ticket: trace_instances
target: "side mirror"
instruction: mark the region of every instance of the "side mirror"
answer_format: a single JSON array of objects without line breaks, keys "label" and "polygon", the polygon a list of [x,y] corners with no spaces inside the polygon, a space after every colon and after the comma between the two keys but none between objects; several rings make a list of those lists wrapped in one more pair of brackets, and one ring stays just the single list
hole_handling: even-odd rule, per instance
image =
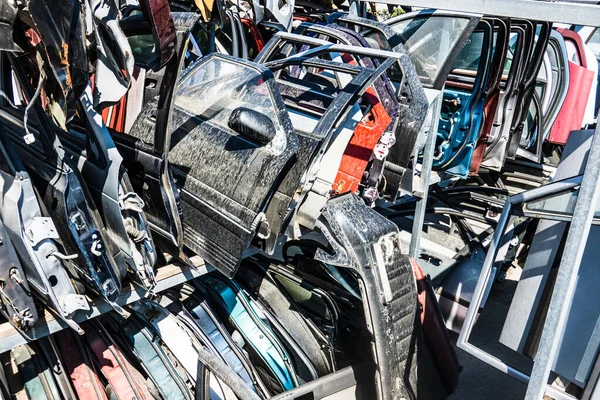
[{"label": "side mirror", "polygon": [[232,111],[228,121],[229,128],[233,130],[243,137],[259,144],[260,145],[266,145],[272,141],[276,134],[276,130],[273,121],[266,115],[260,112],[244,107],[239,107]]}]

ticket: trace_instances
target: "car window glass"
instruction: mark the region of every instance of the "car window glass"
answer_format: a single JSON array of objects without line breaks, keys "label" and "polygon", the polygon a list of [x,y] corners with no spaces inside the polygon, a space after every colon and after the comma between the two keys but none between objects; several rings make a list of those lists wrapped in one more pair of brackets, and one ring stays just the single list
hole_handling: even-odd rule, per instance
[{"label": "car window glass", "polygon": [[570,61],[578,65],[582,65],[577,50],[575,43],[574,43],[570,40],[566,40],[565,42],[568,56]]},{"label": "car window glass", "polygon": [[461,51],[454,64],[453,70],[460,70],[477,71],[483,48],[484,31],[478,31],[473,33],[466,43],[464,48]]},{"label": "car window glass", "polygon": [[512,65],[513,59],[518,37],[518,33],[514,32],[511,32],[509,40],[509,46],[507,51],[506,58],[503,70],[503,79],[507,79]]},{"label": "car window glass", "polygon": [[177,90],[175,102],[175,107],[189,114],[203,119],[229,131],[228,123],[231,112],[238,107],[245,107],[261,113],[269,117],[273,122],[277,132],[283,131],[272,98],[271,89],[259,71],[251,67],[231,61],[220,59],[213,59],[198,65],[191,66],[192,70],[180,81]]},{"label": "car window glass", "polygon": [[[534,101],[531,101],[529,107],[526,118],[524,122],[523,130],[521,136],[521,146],[527,149],[531,148],[535,144],[537,137],[539,133],[538,114],[539,110]],[[543,88],[541,90],[543,93]]]},{"label": "car window glass", "polygon": [[143,34],[139,35],[135,35],[127,37],[129,43],[131,47],[137,65],[147,69],[154,68],[160,61],[160,53],[155,50],[155,46],[154,39],[152,34]]},{"label": "car window glass", "polygon": [[596,29],[594,33],[590,37],[588,40],[587,44],[594,54],[596,58],[596,59],[600,60],[600,29]]},{"label": "car window glass", "polygon": [[399,34],[401,42],[402,42],[415,66],[422,83],[426,85],[434,82],[449,54],[460,38],[470,19],[466,18],[435,16],[418,17],[398,22],[390,26]]}]

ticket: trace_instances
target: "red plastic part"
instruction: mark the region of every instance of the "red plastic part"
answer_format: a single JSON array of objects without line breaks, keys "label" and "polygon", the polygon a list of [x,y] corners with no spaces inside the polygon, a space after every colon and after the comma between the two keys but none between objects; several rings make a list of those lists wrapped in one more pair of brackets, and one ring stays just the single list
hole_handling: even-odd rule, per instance
[{"label": "red plastic part", "polygon": [[586,107],[594,76],[593,71],[587,69],[570,61],[569,62],[569,69],[570,77],[569,86],[566,98],[552,127],[548,138],[548,142],[561,145],[566,144],[569,135],[571,131],[581,129]]},{"label": "red plastic part", "polygon": [[111,129],[117,132],[123,133],[125,128],[125,123],[127,103],[127,95],[125,95],[114,105],[106,107],[102,110],[102,117],[106,126]]},{"label": "red plastic part", "polygon": [[571,131],[581,129],[587,103],[591,89],[594,77],[594,72],[587,69],[587,62],[584,45],[579,34],[570,30],[559,28],[556,30],[564,37],[565,41],[569,41],[573,43],[576,49],[581,65],[569,61],[569,86],[566,98],[552,127],[548,138],[548,142],[561,145],[566,144],[569,135]]},{"label": "red plastic part", "polygon": [[258,52],[260,52],[264,47],[264,41],[261,34],[253,20],[242,18],[241,20],[243,24],[247,27],[254,41],[255,46]]},{"label": "red plastic part", "polygon": [[372,87],[365,91],[362,99],[367,99],[372,107],[357,126],[342,158],[337,175],[332,187],[332,190],[337,193],[356,192],[363,177],[363,175],[373,151],[381,136],[391,122],[390,117],[379,100]]}]

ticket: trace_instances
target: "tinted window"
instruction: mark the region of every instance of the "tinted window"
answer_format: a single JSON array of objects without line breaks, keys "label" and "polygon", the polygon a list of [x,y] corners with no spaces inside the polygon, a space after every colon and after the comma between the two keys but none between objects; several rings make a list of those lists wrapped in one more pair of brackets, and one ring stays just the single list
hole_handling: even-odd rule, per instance
[{"label": "tinted window", "polygon": [[504,66],[503,71],[503,78],[507,78],[510,72],[512,65],[519,34],[515,32],[511,32],[509,40],[509,46],[507,52]]},{"label": "tinted window", "polygon": [[[527,203],[525,207],[526,210],[535,212],[544,213],[561,216],[572,217],[579,192],[579,187],[575,190],[561,193],[549,196],[545,198]],[[600,218],[600,204],[597,204],[595,210],[594,218]]]}]

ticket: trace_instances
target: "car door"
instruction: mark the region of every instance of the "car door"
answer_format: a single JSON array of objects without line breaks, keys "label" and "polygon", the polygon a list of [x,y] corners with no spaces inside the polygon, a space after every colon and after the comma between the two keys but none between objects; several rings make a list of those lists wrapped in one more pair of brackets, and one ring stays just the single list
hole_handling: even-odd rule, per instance
[{"label": "car door", "polygon": [[[146,214],[150,226],[155,234],[154,238],[170,253],[183,260],[187,258],[183,251],[183,231],[178,192],[174,186],[173,179],[165,163],[166,135],[170,105],[176,83],[182,69],[188,61],[186,57],[188,46],[193,46],[191,34],[201,16],[194,13],[172,12],[176,33],[176,53],[166,65],[161,68],[157,65],[153,44],[152,32],[148,26],[143,24],[142,15],[131,15],[121,20],[121,26],[131,45],[136,62],[132,84],[123,105],[126,110],[123,130],[111,125],[111,134],[116,145],[123,158],[123,163],[128,170],[131,183],[136,193],[140,195],[146,206]],[[143,113],[150,102],[154,105],[147,115]]]},{"label": "car door", "polygon": [[424,10],[405,14],[390,19],[384,22],[394,29],[398,35],[398,42],[404,46],[414,65],[424,87],[440,90],[446,81],[459,54],[479,22],[481,15],[435,10]]},{"label": "car door", "polygon": [[543,116],[543,138],[546,139],[554,122],[567,95],[569,86],[570,78],[568,63],[568,55],[565,41],[562,36],[555,30],[553,30],[549,39],[547,52],[550,62],[553,85],[550,89],[550,101],[548,107]]},{"label": "car door", "polygon": [[[600,29],[593,27],[581,27],[579,26],[574,28],[575,31],[580,34],[583,39],[585,43],[590,49],[596,58],[596,62],[599,67],[598,77],[598,81],[600,81]],[[596,94],[594,106],[593,111],[597,119],[600,107],[600,90],[596,90]]]},{"label": "car door", "polygon": [[536,24],[536,34],[535,38],[531,56],[530,56],[525,74],[525,78],[522,91],[518,99],[518,104],[517,111],[512,122],[506,157],[510,159],[514,159],[518,150],[525,125],[525,121],[529,107],[536,89],[536,80],[544,57],[551,31],[551,23],[543,22]]},{"label": "car door", "polygon": [[501,85],[506,58],[509,51],[510,37],[510,20],[495,19],[494,35],[495,41],[490,76],[486,89],[484,110],[483,113],[483,121],[475,147],[471,161],[469,174],[477,175],[483,158],[492,126],[495,119],[501,92]]},{"label": "car door", "polygon": [[587,58],[584,45],[579,35],[575,32],[557,27],[557,32],[562,35],[567,47],[567,53],[569,56],[569,88],[565,99],[548,136],[548,142],[555,144],[562,145],[566,144],[569,133],[573,130],[577,130],[581,128],[583,123],[587,104],[587,101],[581,101],[581,99],[588,99],[589,97],[595,75],[593,71],[587,68]]},{"label": "car door", "polygon": [[525,71],[525,67],[531,50],[533,37],[533,24],[528,21],[513,21],[511,23],[511,32],[509,42],[509,48],[503,69],[497,110],[490,131],[481,165],[489,170],[500,171],[503,165],[512,122]]},{"label": "car door", "polygon": [[[453,24],[457,27],[463,26],[470,35],[480,17],[467,14],[436,12],[430,10],[419,13],[411,13],[419,20],[415,22],[416,27],[410,27],[411,32],[405,29],[408,23],[400,18],[393,19],[402,26],[394,26],[388,24],[338,13],[331,14],[329,21],[361,33],[372,47],[396,52],[408,56],[400,58],[406,78],[406,87],[398,88],[400,93],[412,94],[412,100],[404,99],[400,108],[401,119],[399,121],[397,131],[402,132],[386,159],[384,174],[386,180],[385,197],[395,201],[400,191],[413,194],[414,169],[417,159],[416,154],[425,142],[427,132],[420,127],[427,126],[426,119],[431,119],[431,114],[426,118],[427,108],[431,99],[435,98],[441,86],[432,84],[431,79],[423,77],[423,66],[417,68],[416,63],[427,57],[418,55],[421,40],[429,41],[428,30],[436,26],[440,27],[445,25],[450,28]],[[452,58],[454,53],[458,53],[464,44],[459,41],[447,43],[453,36],[449,34],[445,36],[445,44],[434,45],[425,50],[431,52],[431,57],[439,59],[441,64],[452,61],[442,60],[443,57]],[[395,84],[395,70],[392,68],[388,75]],[[455,23],[442,18],[452,19],[454,15],[461,19]],[[424,18],[434,18],[427,25]],[[440,45],[442,54],[438,55],[433,53],[440,52]],[[451,34],[458,35],[458,31]],[[409,48],[407,44],[414,47]]]},{"label": "car door", "polygon": [[[334,38],[334,43],[319,38],[295,34],[278,33],[267,45],[256,60],[272,69],[301,142],[301,156],[287,175],[276,195],[283,200],[286,196],[292,198],[299,185],[304,188],[300,198],[310,195],[311,201],[298,199],[299,207],[297,221],[312,229],[325,201],[332,195],[357,190],[356,184],[363,180],[364,172],[372,153],[374,158],[379,154],[369,150],[375,140],[391,136],[395,130],[400,98],[412,100],[417,108],[424,103],[417,85],[409,98],[407,94],[399,94],[382,72],[395,65],[399,74],[395,76],[401,88],[408,75],[403,74],[403,67],[400,62],[404,57],[396,53],[363,47],[367,42],[357,33],[333,25],[328,26],[311,26],[311,33],[319,33],[320,37]],[[347,43],[357,43],[362,47],[334,44],[338,40]],[[373,167],[372,163],[367,177],[372,178]],[[299,32],[305,30],[308,26],[302,26]],[[385,134],[378,134],[383,127]],[[348,145],[342,145],[344,137]]]},{"label": "car door", "polygon": [[443,95],[442,112],[439,120],[433,167],[439,169],[443,169],[445,172],[465,178],[468,174],[474,149],[482,122],[485,102],[486,89],[490,75],[490,67],[492,54],[493,32],[493,21],[481,20],[454,63],[452,72],[446,82]]},{"label": "car door", "polygon": [[[365,104],[370,104],[370,108],[357,125],[343,152],[333,187],[340,193],[348,191],[359,192],[359,185],[364,183],[364,187],[360,191],[362,197],[368,203],[374,202],[379,196],[380,170],[377,166],[383,167],[388,147],[395,140],[399,109],[398,99],[394,88],[388,79],[381,77],[374,82],[373,88],[366,89]],[[369,47],[365,39],[358,33],[336,25],[305,24],[300,25],[294,33],[314,36],[331,42],[360,47]],[[337,61],[358,64],[373,69],[378,61],[367,57],[360,58],[356,61],[348,55],[334,57]],[[374,153],[380,157],[373,157]]]},{"label": "car door", "polygon": [[564,39],[557,31],[553,30],[549,39],[546,52],[548,64],[546,68],[542,67],[539,71],[545,70],[545,83],[543,86],[539,85],[540,78],[538,75],[538,88],[535,93],[539,100],[542,94],[548,99],[545,107],[542,101],[540,110],[534,111],[536,101],[533,102],[527,117],[531,123],[534,114],[539,114],[539,125],[537,130],[532,128],[531,124],[523,132],[519,149],[517,151],[518,156],[529,160],[538,163],[542,162],[542,145],[547,138],[557,116],[567,95],[569,84],[569,77],[568,58],[567,51]]},{"label": "car door", "polygon": [[185,71],[179,80],[173,100],[171,123],[167,140],[169,146],[167,160],[181,198],[185,244],[227,275],[232,276],[260,225],[268,222],[264,213],[282,172],[298,148],[298,141],[280,94],[269,71],[257,64],[219,55],[212,55],[206,57]]}]

